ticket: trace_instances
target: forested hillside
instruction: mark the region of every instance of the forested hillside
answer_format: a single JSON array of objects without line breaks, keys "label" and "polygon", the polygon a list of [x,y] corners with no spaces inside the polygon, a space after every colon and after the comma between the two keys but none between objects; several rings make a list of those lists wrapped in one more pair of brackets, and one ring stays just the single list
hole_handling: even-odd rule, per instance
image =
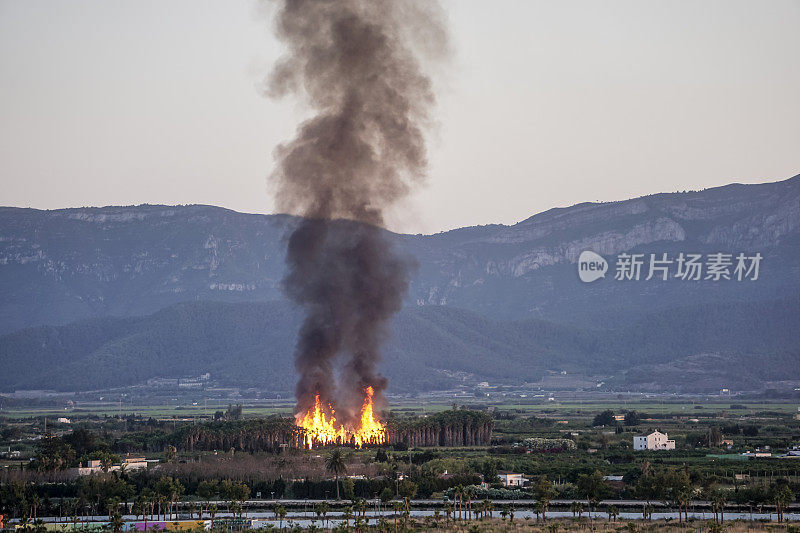
[{"label": "forested hillside", "polygon": [[[390,379],[390,392],[409,392],[448,388],[485,381],[495,384],[518,384],[537,381],[550,371],[592,376],[613,386],[683,390],[715,390],[723,386],[756,390],[776,381],[800,379],[800,297],[760,302],[690,306],[646,315],[614,329],[587,329],[535,319],[516,321],[493,321],[470,311],[441,306],[404,309],[397,317],[380,367]],[[293,345],[300,317],[286,302],[228,304],[213,302],[197,302],[176,305],[145,317],[83,320],[70,325],[38,327],[0,336],[0,357],[7,371],[0,373],[0,390],[43,388],[71,391],[133,385],[154,377],[187,377],[208,373],[220,384],[273,392],[291,392],[294,384]]]}]

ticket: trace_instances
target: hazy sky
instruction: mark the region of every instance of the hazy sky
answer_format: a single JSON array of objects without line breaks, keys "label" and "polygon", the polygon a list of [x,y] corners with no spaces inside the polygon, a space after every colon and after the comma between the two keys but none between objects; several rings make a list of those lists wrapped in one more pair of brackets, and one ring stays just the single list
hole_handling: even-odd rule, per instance
[{"label": "hazy sky", "polygon": [[[438,129],[431,138],[429,183],[391,218],[392,229],[411,232],[432,232],[459,226],[497,222],[512,223],[549,208],[587,201],[623,199],[649,193],[709,187],[736,181],[749,183],[784,179],[800,172],[800,1],[595,1],[494,1],[445,0],[455,55],[447,72],[439,80]],[[102,205],[209,203],[247,212],[273,212],[267,184],[274,145],[290,137],[305,111],[291,100],[275,102],[261,96],[258,86],[281,51],[255,1],[144,0],[0,0],[0,204],[44,208]]]}]

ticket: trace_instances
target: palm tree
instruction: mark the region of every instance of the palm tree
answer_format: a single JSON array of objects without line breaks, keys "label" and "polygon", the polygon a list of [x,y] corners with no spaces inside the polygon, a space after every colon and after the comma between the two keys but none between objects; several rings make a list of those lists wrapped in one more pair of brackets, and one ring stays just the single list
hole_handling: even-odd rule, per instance
[{"label": "palm tree", "polygon": [[282,524],[283,520],[287,513],[287,512],[284,506],[275,506],[274,511],[275,516],[279,521],[279,526],[282,531]]},{"label": "palm tree", "polygon": [[553,490],[552,483],[543,475],[534,490],[534,492],[538,505],[542,512],[542,517],[543,521],[546,520],[546,512],[553,494]]},{"label": "palm tree", "polygon": [[382,532],[388,530],[388,523],[385,518],[385,517],[381,516],[378,520],[378,530]]},{"label": "palm tree", "polygon": [[[162,512],[162,507],[165,504],[166,500],[165,496],[161,494],[159,494],[155,497],[155,501],[158,509],[158,515],[157,515],[160,519]],[[164,511],[164,518],[166,521],[166,508]]]},{"label": "palm tree", "polygon": [[402,504],[398,501],[394,501],[393,503],[394,519],[395,533],[397,533],[397,518],[399,513],[402,509]]},{"label": "palm tree", "polygon": [[37,513],[38,515],[38,508],[40,504],[40,500],[38,495],[39,494],[35,493],[31,495],[31,501],[30,505],[31,509],[31,515],[34,520],[38,519]]},{"label": "palm tree", "polygon": [[323,501],[321,505],[321,511],[323,518],[324,524],[328,523],[327,522],[327,514],[329,510],[329,505],[327,501]]},{"label": "palm tree", "polygon": [[592,518],[591,513],[596,513],[597,509],[598,505],[599,507],[600,500],[596,498],[591,498],[590,500],[589,498],[590,513],[590,517],[589,515],[590,521]]},{"label": "palm tree", "polygon": [[454,489],[453,493],[454,495],[454,501],[456,509],[456,515],[461,519],[461,510],[463,505],[463,501],[464,489],[462,485],[457,485]]},{"label": "palm tree", "polygon": [[788,485],[784,485],[780,488],[775,490],[772,498],[776,506],[776,510],[778,518],[778,523],[783,521],[784,508],[793,500],[793,493]]},{"label": "palm tree", "polygon": [[33,526],[32,531],[35,533],[45,533],[47,530],[44,521],[40,519],[35,519],[32,524]]},{"label": "palm tree", "polygon": [[326,458],[325,463],[326,470],[330,473],[334,475],[335,479],[337,498],[338,501],[340,499],[339,486],[339,476],[347,472],[346,464],[344,460],[344,456],[341,450],[337,448],[330,453]]},{"label": "palm tree", "polygon": [[364,499],[360,499],[358,500],[357,500],[354,506],[355,509],[358,514],[363,517],[365,514],[367,506],[366,504],[366,500]]},{"label": "palm tree", "polygon": [[140,499],[136,499],[131,507],[131,514],[133,514],[134,515],[137,520],[142,513],[142,507]]},{"label": "palm tree", "polygon": [[722,493],[718,493],[714,498],[712,502],[712,509],[715,514],[715,521],[718,513],[719,517],[719,522],[722,523],[724,522],[724,517],[725,497]]},{"label": "palm tree", "polygon": [[474,488],[470,487],[463,491],[467,498],[467,516],[471,515],[472,509],[471,501],[473,494],[473,489]]},{"label": "palm tree", "polygon": [[682,508],[684,513],[687,523],[688,521],[688,509],[690,502],[690,496],[691,496],[689,491],[681,491],[677,498],[679,506],[679,523],[682,523],[681,513]]},{"label": "palm tree", "polygon": [[474,506],[476,517],[477,517],[482,520],[485,510],[485,502],[481,501],[481,502],[476,503],[475,508]]},{"label": "palm tree", "polygon": [[120,532],[124,526],[124,522],[121,514],[116,510],[112,515],[108,526],[112,529],[113,533],[120,533]]},{"label": "palm tree", "polygon": [[[546,521],[546,514],[547,506],[544,501],[540,500],[536,502],[536,512],[538,514],[536,515],[541,514],[543,522],[544,521]],[[537,516],[537,520],[538,520],[538,516]]]},{"label": "palm tree", "polygon": [[218,511],[218,509],[216,505],[210,505],[207,509],[209,515],[211,519],[211,527],[213,530],[213,522],[216,515]]}]

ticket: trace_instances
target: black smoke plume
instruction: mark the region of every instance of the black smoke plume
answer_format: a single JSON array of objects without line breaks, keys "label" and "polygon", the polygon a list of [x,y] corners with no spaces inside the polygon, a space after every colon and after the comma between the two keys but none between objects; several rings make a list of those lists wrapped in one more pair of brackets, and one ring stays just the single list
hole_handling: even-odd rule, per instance
[{"label": "black smoke plume", "polygon": [[347,424],[356,420],[368,384],[374,387],[376,401],[380,404],[387,381],[376,368],[391,317],[400,309],[409,281],[409,262],[393,250],[384,236],[384,210],[405,197],[423,179],[427,164],[424,133],[434,99],[431,83],[423,67],[444,56],[446,41],[438,5],[431,0],[284,0],[279,2],[275,32],[287,47],[287,54],[275,67],[267,83],[270,96],[298,95],[313,109],[314,116],[300,125],[295,138],[275,149],[277,167],[272,177],[278,209],[304,217],[288,239],[285,293],[306,311],[296,344],[297,412],[305,413],[319,393],[322,401],[336,405],[338,419]]}]

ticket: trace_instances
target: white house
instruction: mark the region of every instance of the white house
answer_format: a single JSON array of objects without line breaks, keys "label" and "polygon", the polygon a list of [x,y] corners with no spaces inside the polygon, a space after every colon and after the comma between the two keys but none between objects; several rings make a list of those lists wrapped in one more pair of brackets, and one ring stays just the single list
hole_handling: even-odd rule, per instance
[{"label": "white house", "polygon": [[648,435],[634,436],[633,439],[633,444],[634,450],[675,450],[675,440],[668,440],[668,435],[658,431],[654,431]]},{"label": "white house", "polygon": [[[123,469],[130,471],[142,469],[147,469],[148,463],[144,457],[133,456],[127,455],[120,464],[109,465],[108,471],[119,471]],[[103,472],[102,462],[99,460],[88,460],[85,465],[81,464],[76,468],[72,469],[72,472],[78,475],[89,475]]]},{"label": "white house", "polygon": [[505,471],[501,471],[497,474],[504,486],[509,487],[522,487],[525,483],[529,481],[528,479],[523,477],[523,474],[519,473],[514,473]]},{"label": "white house", "polygon": [[128,455],[123,458],[120,466],[112,469],[118,469],[124,466],[127,471],[142,469],[147,469],[148,464],[144,456],[132,456]]},{"label": "white house", "polygon": [[79,475],[90,475],[94,473],[98,473],[102,471],[101,462],[100,460],[88,460],[85,466],[81,463],[74,471]]}]

